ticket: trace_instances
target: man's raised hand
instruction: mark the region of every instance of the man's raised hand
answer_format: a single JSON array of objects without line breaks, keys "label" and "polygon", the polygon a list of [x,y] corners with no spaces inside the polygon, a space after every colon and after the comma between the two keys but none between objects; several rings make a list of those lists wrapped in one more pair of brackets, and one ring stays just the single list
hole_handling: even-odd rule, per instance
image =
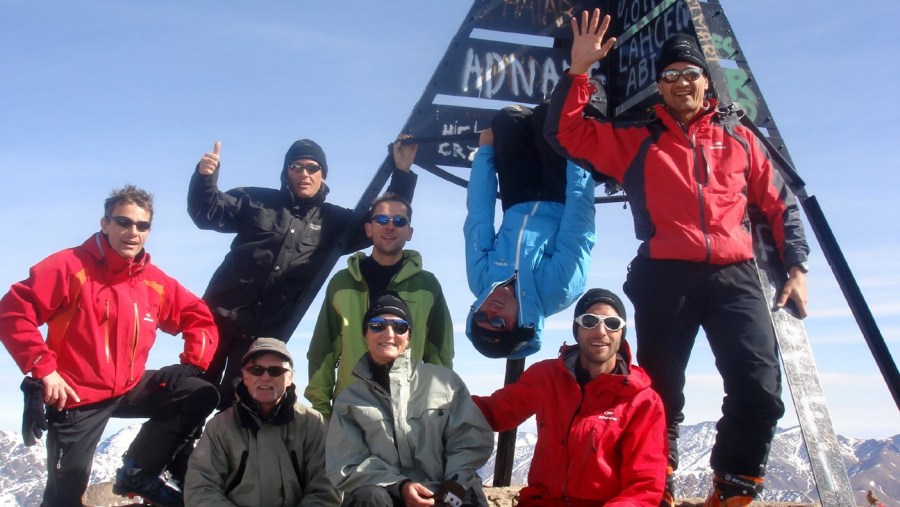
[{"label": "man's raised hand", "polygon": [[219,163],[219,156],[221,145],[221,141],[216,141],[214,145],[214,151],[205,153],[198,164],[197,169],[200,174],[206,176],[210,176],[217,170]]},{"label": "man's raised hand", "polygon": [[394,162],[396,167],[401,170],[408,173],[411,169],[413,163],[417,152],[418,146],[417,144],[405,144],[400,142],[400,140],[412,137],[410,134],[401,134],[393,144],[392,147],[392,153]]},{"label": "man's raised hand", "polygon": [[600,9],[596,7],[590,15],[587,10],[582,12],[580,24],[576,16],[571,18],[574,39],[571,54],[571,64],[570,73],[574,75],[581,75],[586,74],[592,65],[605,57],[612,48],[616,41],[615,37],[610,38],[604,42],[603,39],[609,27],[611,19],[609,15],[601,16]]}]

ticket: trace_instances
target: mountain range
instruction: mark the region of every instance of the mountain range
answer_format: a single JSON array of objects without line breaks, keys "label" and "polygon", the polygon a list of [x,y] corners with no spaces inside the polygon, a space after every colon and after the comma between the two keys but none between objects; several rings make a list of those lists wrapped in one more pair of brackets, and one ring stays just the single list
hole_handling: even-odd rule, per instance
[{"label": "mountain range", "polygon": [[[856,439],[837,436],[858,505],[866,505],[865,492],[871,488],[886,506],[900,506],[900,434],[884,439]],[[32,447],[24,446],[21,435],[14,432],[0,431],[0,507],[40,506],[46,473],[46,452],[42,442]],[[818,500],[814,482],[799,427],[778,430],[771,449],[765,490],[760,499],[772,502],[789,502],[812,503]],[[676,476],[676,490],[678,497],[704,497],[711,481],[711,473],[708,468],[709,454],[715,435],[715,423],[708,422],[682,427],[680,440],[681,464]],[[111,482],[121,462],[121,457],[139,430],[139,424],[124,429],[104,440],[98,446],[92,469],[91,485]],[[525,484],[537,437],[533,433],[519,432],[517,438],[511,484],[517,485]],[[480,471],[488,486],[493,482],[494,456]]]}]

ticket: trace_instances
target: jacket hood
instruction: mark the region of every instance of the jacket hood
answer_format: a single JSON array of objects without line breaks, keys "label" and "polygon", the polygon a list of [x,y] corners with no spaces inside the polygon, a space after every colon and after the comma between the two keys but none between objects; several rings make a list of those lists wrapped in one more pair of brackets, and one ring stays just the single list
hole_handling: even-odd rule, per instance
[{"label": "jacket hood", "polygon": [[[486,357],[497,358],[523,358],[540,350],[541,341],[540,337],[544,322],[543,309],[538,307],[536,298],[520,298],[521,289],[520,285],[521,280],[514,274],[508,278],[495,282],[485,289],[479,296],[468,312],[466,323],[466,334],[476,349]],[[474,315],[495,288],[512,282],[516,282],[516,288],[518,308],[517,313],[517,329],[510,332],[487,331],[477,326],[474,322]]]}]

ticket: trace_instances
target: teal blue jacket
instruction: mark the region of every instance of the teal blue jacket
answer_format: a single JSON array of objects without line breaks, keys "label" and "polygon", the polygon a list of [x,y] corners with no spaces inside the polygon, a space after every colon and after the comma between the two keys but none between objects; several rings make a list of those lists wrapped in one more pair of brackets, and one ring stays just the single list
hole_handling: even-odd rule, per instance
[{"label": "teal blue jacket", "polygon": [[594,183],[588,172],[569,162],[566,167],[567,184],[565,204],[546,201],[533,201],[516,204],[505,210],[499,232],[494,229],[497,185],[493,146],[485,145],[479,148],[474,158],[467,194],[467,216],[464,226],[468,283],[471,291],[477,298],[468,315],[465,332],[471,341],[472,317],[494,287],[515,277],[519,327],[534,327],[534,337],[507,357],[521,358],[539,351],[544,319],[567,308],[584,292],[590,265],[591,251],[596,241],[595,228]]}]

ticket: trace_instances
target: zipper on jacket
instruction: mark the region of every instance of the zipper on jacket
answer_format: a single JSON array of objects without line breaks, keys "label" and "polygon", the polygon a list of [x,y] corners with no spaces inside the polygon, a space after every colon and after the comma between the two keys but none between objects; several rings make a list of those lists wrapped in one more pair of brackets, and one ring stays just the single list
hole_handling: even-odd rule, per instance
[{"label": "zipper on jacket", "polygon": [[[699,211],[699,225],[704,238],[705,254],[704,262],[708,262],[711,256],[711,248],[709,236],[706,225],[705,202],[703,194],[703,187],[709,184],[709,170],[702,145],[698,148],[696,144],[696,133],[694,130],[688,140],[694,157],[694,174],[697,187]],[[706,177],[705,183],[701,169],[701,161],[705,167]]]},{"label": "zipper on jacket", "polygon": [[136,302],[133,304],[134,310],[134,319],[133,340],[131,353],[129,363],[129,374],[128,385],[132,384],[134,380],[134,365],[139,338],[139,329],[140,323],[138,306]]},{"label": "zipper on jacket", "polygon": [[516,284],[516,295],[518,304],[517,317],[517,321],[520,327],[526,323],[520,318],[523,314],[522,310],[523,306],[522,283],[518,283],[518,274],[520,263],[522,243],[524,234],[526,230],[529,217],[534,215],[537,211],[540,205],[540,201],[536,201],[533,206],[530,213],[526,214],[524,218],[517,237],[514,267],[514,275],[517,281]]},{"label": "zipper on jacket", "polygon": [[110,319],[109,308],[109,300],[105,300],[105,316],[103,326],[104,351],[107,363],[112,363],[111,355],[109,339],[109,323]]}]

